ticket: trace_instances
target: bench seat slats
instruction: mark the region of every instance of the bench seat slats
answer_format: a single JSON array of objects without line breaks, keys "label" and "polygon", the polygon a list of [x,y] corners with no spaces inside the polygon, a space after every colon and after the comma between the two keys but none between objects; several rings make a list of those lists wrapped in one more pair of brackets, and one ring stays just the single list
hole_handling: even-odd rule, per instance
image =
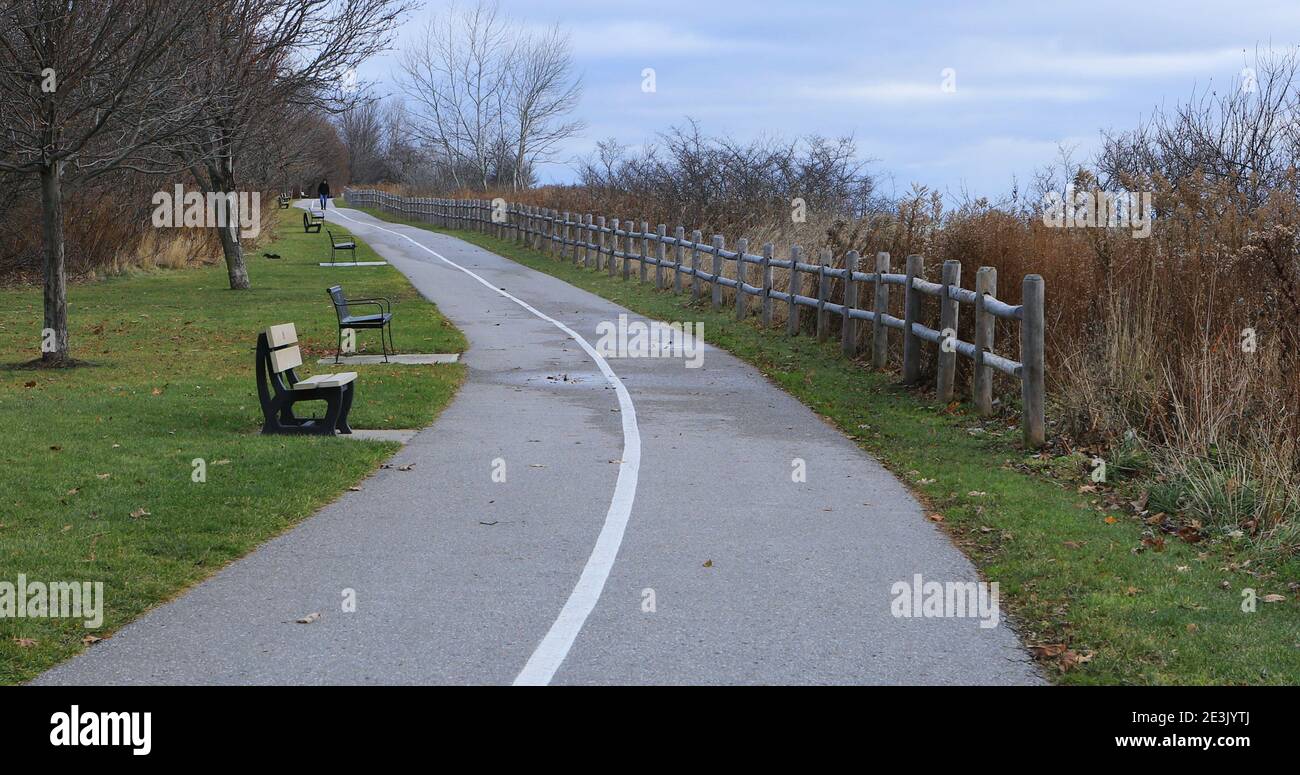
[{"label": "bench seat slats", "polygon": [[336,374],[321,374],[306,378],[294,384],[293,389],[298,390],[305,390],[319,388],[341,387],[354,381],[357,376],[357,372],[345,372]]}]

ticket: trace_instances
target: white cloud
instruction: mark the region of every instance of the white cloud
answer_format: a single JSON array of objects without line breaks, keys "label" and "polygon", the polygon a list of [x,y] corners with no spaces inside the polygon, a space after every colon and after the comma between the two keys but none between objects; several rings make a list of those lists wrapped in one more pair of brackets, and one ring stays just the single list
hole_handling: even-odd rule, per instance
[{"label": "white cloud", "polygon": [[916,81],[889,81],[869,83],[853,82],[839,82],[807,86],[800,90],[802,96],[816,100],[868,103],[894,103],[997,100],[1040,100],[1058,102],[1078,102],[1095,99],[1105,95],[1100,89],[1074,85],[1030,84],[965,85],[959,70],[956,91],[944,92],[938,76],[932,82]]},{"label": "white cloud", "polygon": [[761,47],[761,42],[703,34],[687,28],[671,26],[662,22],[642,20],[596,22],[583,25],[573,39],[575,52],[579,58],[615,58],[696,55],[715,55],[756,50]]},{"label": "white cloud", "polygon": [[1048,75],[1082,79],[1117,79],[1155,78],[1176,75],[1212,75],[1220,73],[1234,73],[1245,64],[1244,47],[1162,52],[1151,51],[1139,52],[1062,51],[1058,49],[1019,45],[1003,41],[994,49],[999,52],[981,63],[981,69],[1028,74]]}]

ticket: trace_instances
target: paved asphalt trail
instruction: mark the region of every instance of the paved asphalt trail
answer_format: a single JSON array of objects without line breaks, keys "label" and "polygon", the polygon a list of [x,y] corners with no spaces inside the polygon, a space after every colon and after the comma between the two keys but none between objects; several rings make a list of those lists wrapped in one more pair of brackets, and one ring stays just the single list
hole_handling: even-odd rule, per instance
[{"label": "paved asphalt trail", "polygon": [[[328,213],[393,263],[469,337],[468,381],[444,413],[396,455],[393,464],[415,463],[413,471],[381,470],[318,514],[34,682],[41,684],[308,684],[937,683],[1042,683],[1041,677],[1006,623],[984,630],[976,619],[894,618],[890,587],[919,573],[933,581],[975,580],[976,572],[894,478],[859,448],[741,361],[709,346],[697,370],[674,358],[608,358],[635,409],[635,420],[595,358],[555,322],[596,344],[598,323],[617,320],[624,308],[454,238],[381,221],[345,208]],[[365,267],[321,269],[321,281],[363,291]],[[625,531],[620,533],[616,487],[622,471],[621,497],[636,488]],[[791,482],[794,458],[806,460],[807,483]],[[340,610],[344,589],[356,590],[357,611]],[[506,482],[491,479],[496,458],[505,460]],[[495,290],[504,290],[557,322],[545,319]],[[623,460],[639,432],[640,459]],[[293,623],[312,611],[323,615],[311,625]],[[357,400],[367,400],[363,374]]]}]

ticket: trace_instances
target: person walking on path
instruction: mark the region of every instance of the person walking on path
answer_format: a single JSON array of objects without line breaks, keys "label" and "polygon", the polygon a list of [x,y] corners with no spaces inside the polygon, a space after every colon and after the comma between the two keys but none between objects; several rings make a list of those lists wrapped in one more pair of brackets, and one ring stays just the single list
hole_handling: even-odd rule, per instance
[{"label": "person walking on path", "polygon": [[328,201],[330,197],[330,189],[327,180],[323,179],[318,187],[318,194],[320,201],[320,205],[322,210],[326,209]]}]

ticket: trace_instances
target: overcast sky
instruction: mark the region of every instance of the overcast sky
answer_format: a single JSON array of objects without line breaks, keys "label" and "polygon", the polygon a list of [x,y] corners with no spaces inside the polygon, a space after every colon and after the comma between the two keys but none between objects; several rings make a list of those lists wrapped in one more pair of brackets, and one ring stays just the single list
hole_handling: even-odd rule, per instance
[{"label": "overcast sky", "polygon": [[[707,133],[738,137],[852,134],[888,193],[918,182],[952,193],[1000,196],[1055,157],[1059,144],[1075,145],[1084,157],[1097,146],[1099,129],[1128,129],[1156,105],[1184,100],[1198,87],[1233,87],[1257,48],[1285,48],[1300,43],[1300,0],[1245,0],[1236,2],[1088,0],[1084,2],[837,1],[747,2],[736,0],[658,0],[649,3],[606,0],[501,0],[502,11],[528,25],[560,24],[570,31],[586,90],[577,113],[589,126],[541,175],[548,182],[574,178],[566,159],[589,152],[597,140],[611,136],[634,147],[688,116],[698,119]],[[393,57],[370,62],[360,73],[364,80],[390,81]],[[432,0],[404,27],[401,41],[418,34],[425,16],[446,6],[439,0]],[[656,91],[642,91],[643,69],[655,70]],[[942,89],[945,68],[955,70],[955,92]]]}]

